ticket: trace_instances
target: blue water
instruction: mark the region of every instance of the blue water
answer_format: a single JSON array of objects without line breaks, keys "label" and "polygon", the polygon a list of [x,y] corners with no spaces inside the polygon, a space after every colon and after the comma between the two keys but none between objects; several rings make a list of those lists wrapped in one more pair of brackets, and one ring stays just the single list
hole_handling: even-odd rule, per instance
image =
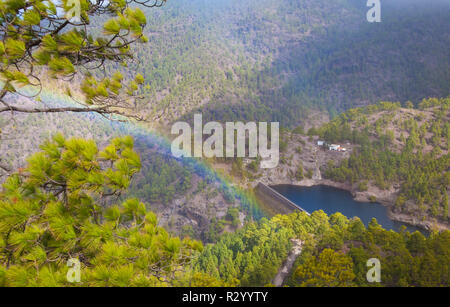
[{"label": "blue water", "polygon": [[289,185],[279,185],[271,187],[287,198],[310,213],[318,210],[322,210],[329,215],[339,212],[349,218],[355,217],[359,217],[366,226],[374,217],[381,226],[385,229],[399,231],[402,225],[406,226],[407,230],[411,232],[418,230],[423,233],[427,233],[423,229],[409,225],[404,223],[391,220],[388,216],[388,209],[384,206],[378,203],[358,202],[354,200],[351,193],[345,190],[323,185],[308,187],[304,187]]}]

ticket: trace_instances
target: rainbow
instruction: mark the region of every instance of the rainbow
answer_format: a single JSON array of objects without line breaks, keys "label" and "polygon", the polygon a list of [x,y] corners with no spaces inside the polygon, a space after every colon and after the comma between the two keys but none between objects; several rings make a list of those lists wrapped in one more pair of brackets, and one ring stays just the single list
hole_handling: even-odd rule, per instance
[{"label": "rainbow", "polygon": [[[195,172],[199,176],[210,183],[215,183],[223,193],[226,198],[231,201],[237,200],[241,204],[241,208],[254,219],[258,220],[265,216],[257,201],[250,193],[235,185],[223,175],[219,173],[215,170],[205,161],[195,158],[175,158],[171,152],[171,140],[167,137],[142,123],[130,120],[124,122],[114,121],[110,121],[99,115],[94,113],[83,113],[78,116],[85,116],[88,120],[100,122],[108,127],[117,134],[126,135],[130,135],[136,138],[144,139],[146,143],[151,144],[156,146],[159,153],[169,157],[178,161],[184,166],[190,166]],[[77,106],[76,102],[70,97],[59,90],[55,90],[45,86],[40,92],[39,97],[40,102],[46,106]],[[36,92],[29,88],[22,88],[21,93],[32,97]]]}]

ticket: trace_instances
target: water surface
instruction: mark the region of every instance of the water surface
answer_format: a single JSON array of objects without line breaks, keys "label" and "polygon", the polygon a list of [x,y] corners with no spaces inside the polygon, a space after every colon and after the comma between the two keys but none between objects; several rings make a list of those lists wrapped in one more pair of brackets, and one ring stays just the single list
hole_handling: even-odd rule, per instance
[{"label": "water surface", "polygon": [[388,216],[388,208],[378,203],[362,202],[358,202],[354,200],[351,193],[345,190],[333,187],[321,185],[310,187],[303,187],[291,185],[279,185],[271,187],[287,198],[310,213],[320,209],[329,215],[339,212],[349,218],[355,217],[359,217],[366,226],[374,217],[381,226],[385,229],[399,231],[402,225],[407,226],[407,230],[412,232],[418,230],[425,234],[426,230],[401,222],[391,220]]}]

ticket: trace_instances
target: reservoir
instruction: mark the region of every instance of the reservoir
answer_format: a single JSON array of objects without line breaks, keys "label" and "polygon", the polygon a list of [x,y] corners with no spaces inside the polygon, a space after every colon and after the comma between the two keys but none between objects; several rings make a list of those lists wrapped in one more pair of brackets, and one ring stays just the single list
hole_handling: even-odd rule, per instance
[{"label": "reservoir", "polygon": [[318,210],[322,210],[329,215],[339,212],[349,218],[355,217],[359,217],[366,226],[374,217],[384,229],[398,231],[404,224],[409,232],[413,232],[417,230],[425,234],[426,230],[407,224],[391,220],[388,216],[388,208],[378,203],[358,202],[354,200],[351,193],[347,191],[333,187],[321,185],[310,187],[304,187],[289,185],[276,185],[271,187],[294,203],[310,213]]}]

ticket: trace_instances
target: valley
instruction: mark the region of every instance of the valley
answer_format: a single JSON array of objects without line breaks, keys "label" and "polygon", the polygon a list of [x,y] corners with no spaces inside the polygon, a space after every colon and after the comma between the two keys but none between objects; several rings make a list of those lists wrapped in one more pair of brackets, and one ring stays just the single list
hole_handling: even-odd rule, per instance
[{"label": "valley", "polygon": [[[67,9],[57,1],[0,1],[0,31],[3,36],[0,49],[0,286],[167,287],[257,287],[450,286],[450,237],[450,142],[450,4],[443,0],[401,0],[383,3],[381,23],[368,23],[366,1],[352,0],[189,0],[165,1],[162,7],[145,7],[138,1],[85,2],[81,25],[71,24],[57,12]],[[198,115],[224,133],[226,122],[279,122],[279,164],[273,168],[262,168],[262,154],[255,157],[183,157],[173,153],[171,146],[177,135],[170,134],[175,122],[184,121],[189,127]],[[366,278],[368,259],[378,258],[383,265],[381,283],[374,284]],[[81,282],[75,285],[67,278],[75,259],[82,269]],[[184,143],[201,144],[209,135],[189,133]],[[272,198],[261,186],[273,188],[281,194]],[[268,143],[274,144],[273,131],[269,130]],[[295,204],[303,206],[307,213],[295,209]]]},{"label": "valley", "polygon": [[[378,202],[388,207],[390,218],[428,229],[449,229],[448,214],[449,181],[448,176],[449,163],[448,144],[449,111],[448,98],[423,100],[419,109],[402,107],[398,104],[386,102],[364,108],[351,109],[336,119],[317,128],[312,128],[306,134],[302,128],[282,133],[280,167],[266,170],[255,168],[250,158],[238,168],[236,179],[242,184],[253,188],[260,182],[269,185],[291,185],[308,187],[323,185],[339,188],[351,192],[355,200],[362,202]],[[401,168],[403,163],[417,163],[424,166],[432,160],[437,161],[420,176],[434,176],[427,179],[428,186],[424,185],[424,181],[415,183],[420,172],[411,176]],[[334,151],[318,145],[318,140],[326,140],[328,144],[335,143],[347,147],[345,152]],[[360,159],[364,155],[363,161],[367,161],[369,156],[374,157],[371,168],[380,162],[380,168],[374,168],[370,174],[369,168],[361,169]],[[411,194],[411,184],[416,187],[417,194]],[[351,173],[352,168],[357,168],[356,173]],[[406,162],[410,159],[421,162]],[[392,156],[386,159],[385,155]]]}]

